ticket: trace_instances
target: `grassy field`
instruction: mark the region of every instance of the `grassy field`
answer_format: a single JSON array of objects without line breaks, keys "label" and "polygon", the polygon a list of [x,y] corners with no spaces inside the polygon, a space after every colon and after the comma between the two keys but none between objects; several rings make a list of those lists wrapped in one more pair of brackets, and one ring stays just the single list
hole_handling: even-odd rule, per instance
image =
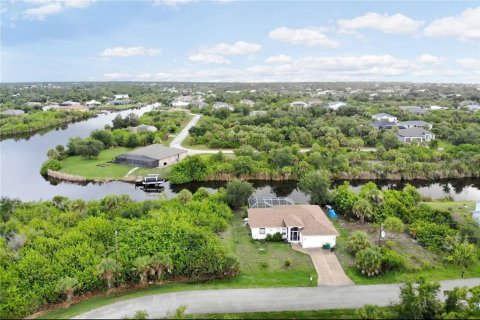
[{"label": "grassy field", "polygon": [[[221,241],[228,250],[237,257],[240,264],[240,274],[236,277],[198,283],[172,283],[161,285],[156,285],[146,288],[115,294],[97,296],[78,303],[66,309],[53,310],[44,314],[39,318],[69,318],[84,312],[112,303],[142,296],[171,292],[191,290],[199,290],[229,288],[277,287],[300,286],[311,286],[309,276],[313,276],[313,284],[316,285],[317,281],[316,273],[309,256],[293,250],[290,245],[278,243],[270,243],[253,241],[250,237],[241,217],[237,214],[230,228],[221,235]],[[290,267],[285,267],[283,262],[287,259],[291,259],[292,263]]]},{"label": "grassy field", "polygon": [[[358,319],[358,315],[356,315],[357,309],[331,309],[327,310],[317,310],[295,311],[269,312],[260,312],[238,313],[216,314],[188,315],[188,318],[195,319]],[[380,308],[384,310],[388,308]]]},{"label": "grassy field", "polygon": [[118,111],[125,110],[133,108],[137,107],[136,106],[132,104],[118,105],[112,105],[104,104],[106,105],[102,105],[96,108],[98,110]]},{"label": "grassy field", "polygon": [[111,163],[107,163],[107,161],[111,161],[116,156],[122,153],[130,151],[132,149],[120,147],[102,150],[97,159],[85,159],[81,156],[67,157],[62,163],[62,167],[61,172],[82,176],[88,179],[103,178],[111,177],[114,178],[119,178],[125,176],[133,167],[125,165],[120,165]]},{"label": "grassy field", "polygon": [[455,220],[460,222],[464,220],[466,216],[471,218],[472,212],[475,208],[475,202],[471,201],[433,201],[431,202],[422,202],[422,204],[425,204],[435,209],[439,209],[449,211],[452,215]]},{"label": "grassy field", "polygon": [[212,150],[207,145],[199,144],[193,144],[193,140],[191,136],[190,135],[186,137],[182,144],[182,146],[188,148],[196,150]]}]

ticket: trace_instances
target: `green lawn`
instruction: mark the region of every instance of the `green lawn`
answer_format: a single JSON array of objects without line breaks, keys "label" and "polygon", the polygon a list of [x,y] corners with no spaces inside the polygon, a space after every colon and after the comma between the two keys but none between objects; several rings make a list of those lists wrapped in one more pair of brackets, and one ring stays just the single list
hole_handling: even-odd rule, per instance
[{"label": "green lawn", "polygon": [[475,202],[471,201],[433,201],[431,202],[422,202],[422,204],[425,204],[435,209],[439,209],[444,210],[451,212],[452,216],[455,220],[460,222],[464,220],[465,216],[472,217],[472,212],[475,208]]},{"label": "green lawn", "polygon": [[[53,310],[42,315],[41,318],[69,318],[96,308],[116,302],[147,295],[180,291],[231,288],[276,287],[299,286],[311,286],[309,276],[313,276],[313,284],[316,285],[317,281],[316,273],[309,256],[293,250],[288,244],[258,242],[251,239],[241,217],[237,213],[230,228],[221,235],[221,240],[224,245],[231,253],[235,254],[240,264],[240,274],[235,277],[206,282],[180,283],[172,283],[161,285],[156,285],[146,288],[116,294],[100,296],[80,302],[66,309]],[[292,265],[288,268],[284,267],[284,262],[287,258],[292,260]],[[263,262],[267,263],[268,267],[261,267]]]},{"label": "green lawn", "polygon": [[95,109],[99,110],[103,110],[116,111],[125,110],[133,108],[137,107],[136,106],[132,104],[118,105],[110,105],[106,104],[104,105],[99,106]]},{"label": "green lawn", "polygon": [[184,147],[196,150],[212,150],[207,145],[201,144],[193,144],[193,140],[191,136],[187,136],[183,142],[182,145]]},{"label": "green lawn", "polygon": [[125,165],[120,165],[106,162],[113,160],[115,156],[132,150],[132,149],[120,147],[102,150],[97,159],[85,159],[80,156],[69,157],[62,161],[62,167],[61,172],[82,176],[88,179],[105,178],[119,178],[125,176],[133,167]]},{"label": "green lawn", "polygon": [[[330,309],[328,310],[317,310],[295,311],[269,312],[260,312],[238,313],[216,314],[188,315],[188,318],[197,319],[358,319],[356,312],[357,309]],[[386,310],[389,308],[380,308]]]}]

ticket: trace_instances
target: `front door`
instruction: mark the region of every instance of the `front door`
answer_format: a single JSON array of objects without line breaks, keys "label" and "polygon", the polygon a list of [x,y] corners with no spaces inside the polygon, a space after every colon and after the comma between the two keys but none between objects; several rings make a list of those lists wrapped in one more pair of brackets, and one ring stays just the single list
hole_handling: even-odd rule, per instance
[{"label": "front door", "polygon": [[300,241],[300,233],[297,227],[294,227],[290,229],[290,241],[292,242],[296,242]]}]

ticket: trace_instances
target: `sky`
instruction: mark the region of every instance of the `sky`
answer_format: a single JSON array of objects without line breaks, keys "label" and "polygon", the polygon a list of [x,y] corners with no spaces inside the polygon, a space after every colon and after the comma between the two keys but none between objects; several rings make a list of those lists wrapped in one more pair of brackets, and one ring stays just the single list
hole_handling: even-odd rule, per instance
[{"label": "sky", "polygon": [[0,82],[130,81],[298,82],[303,81],[388,81],[480,83],[480,2],[476,1],[297,1],[159,0],[137,1],[63,0],[0,0],[1,56]]}]

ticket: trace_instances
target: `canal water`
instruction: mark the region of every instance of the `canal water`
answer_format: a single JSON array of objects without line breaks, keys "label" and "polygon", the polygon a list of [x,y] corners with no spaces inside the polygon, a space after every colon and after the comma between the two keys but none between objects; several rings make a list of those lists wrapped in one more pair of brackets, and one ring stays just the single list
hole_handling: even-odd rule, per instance
[{"label": "canal water", "polygon": [[[102,128],[106,125],[110,125],[114,117],[118,114],[124,116],[132,112],[139,115],[151,110],[153,106],[147,106],[139,109],[103,114],[91,119],[75,123],[44,133],[39,133],[26,138],[13,138],[0,141],[0,195],[25,201],[47,200],[57,195],[65,196],[74,199],[79,198],[87,200],[102,198],[109,194],[126,194],[137,201],[159,196],[158,192],[145,192],[132,184],[121,182],[93,183],[86,183],[82,184],[51,180],[47,180],[38,173],[41,165],[47,158],[45,152],[59,144],[65,145],[70,137],[77,136],[84,138],[88,136],[92,130]],[[480,179],[450,179],[438,181],[411,181],[410,183],[416,187],[422,195],[435,199],[451,195],[455,200],[465,200],[480,201]],[[299,190],[295,181],[252,181],[256,190],[254,195],[258,197],[290,197],[297,203],[308,203],[308,197]],[[180,190],[186,188],[193,192],[202,186],[213,192],[223,186],[226,182],[204,182],[181,185],[171,185],[167,182],[162,193],[169,197],[176,195]],[[385,189],[391,188],[396,189],[402,188],[406,183],[395,181],[377,181],[376,183]],[[367,181],[353,181],[349,184],[355,189],[359,189]]]}]

